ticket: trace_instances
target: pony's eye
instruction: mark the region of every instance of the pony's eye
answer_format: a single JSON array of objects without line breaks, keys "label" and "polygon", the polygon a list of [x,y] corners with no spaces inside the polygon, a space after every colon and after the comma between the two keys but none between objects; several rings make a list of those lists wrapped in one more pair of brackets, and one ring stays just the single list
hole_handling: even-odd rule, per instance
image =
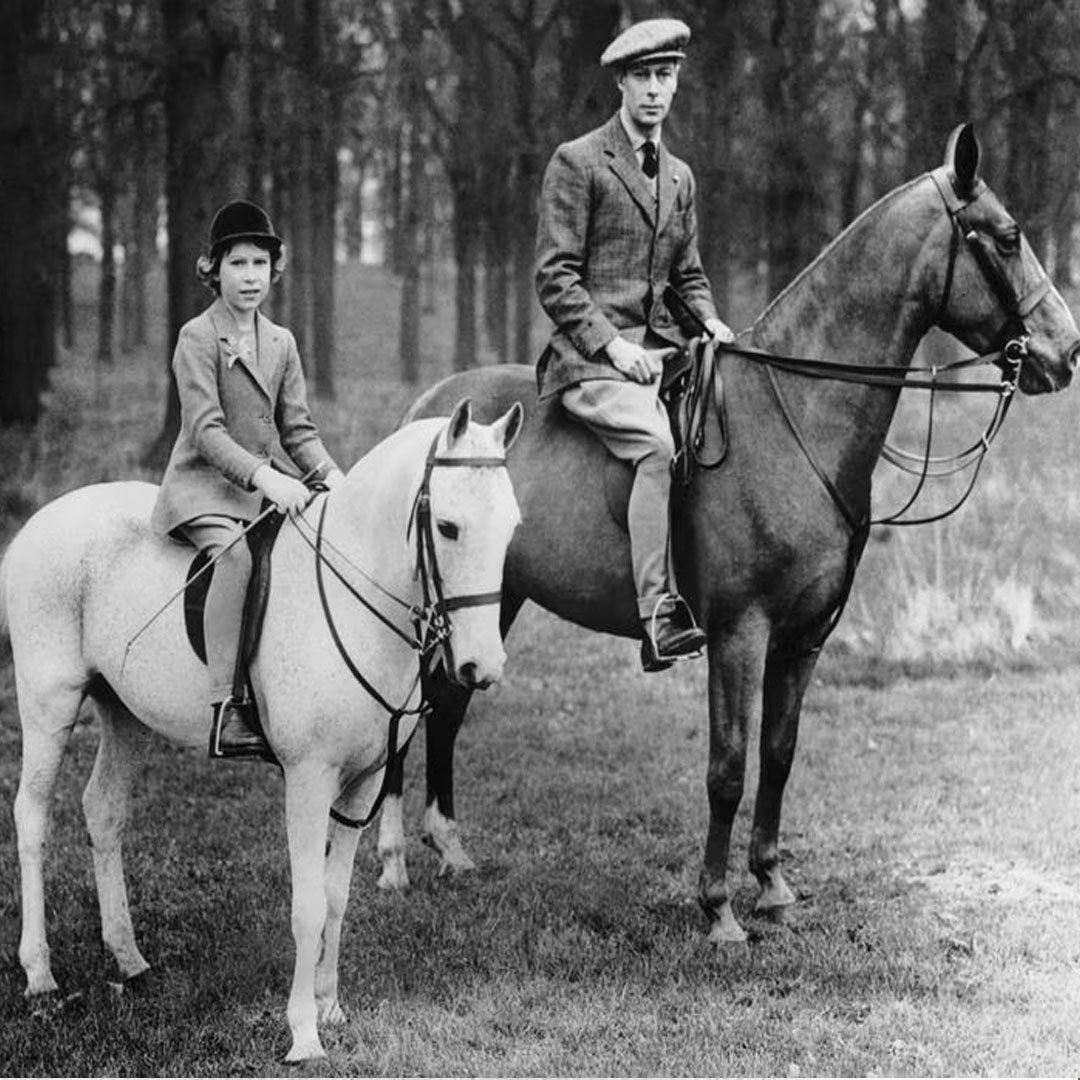
[{"label": "pony's eye", "polygon": [[440,535],[449,540],[453,541],[458,539],[459,533],[459,526],[449,521],[442,520],[437,523],[437,527]]},{"label": "pony's eye", "polygon": [[1016,254],[1020,248],[1020,228],[1014,225],[1013,227],[995,236],[995,243],[1001,253],[1005,255],[1009,255]]}]

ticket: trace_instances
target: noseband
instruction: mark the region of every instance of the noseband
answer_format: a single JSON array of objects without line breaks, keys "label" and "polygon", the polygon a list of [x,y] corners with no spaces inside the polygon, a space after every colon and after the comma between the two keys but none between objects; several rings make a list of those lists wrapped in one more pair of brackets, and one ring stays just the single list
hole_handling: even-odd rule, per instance
[{"label": "noseband", "polygon": [[[505,458],[492,456],[452,457],[438,454],[439,433],[429,447],[424,471],[406,528],[407,539],[415,522],[417,535],[415,576],[421,581],[422,604],[418,606],[396,596],[355,565],[343,552],[325,538],[324,527],[329,498],[324,497],[313,539],[299,526],[302,521],[310,531],[311,527],[302,513],[291,519],[303,538],[313,548],[319,598],[326,623],[340,657],[356,681],[390,715],[383,781],[369,813],[362,819],[352,819],[331,808],[331,818],[348,827],[364,827],[374,819],[385,797],[392,764],[406,751],[409,739],[399,748],[398,735],[400,720],[407,715],[424,716],[430,707],[424,698],[416,706],[408,707],[421,681],[423,661],[433,664],[432,654],[437,648],[449,674],[454,673],[451,610],[501,603],[501,591],[445,597],[432,528],[430,481],[435,467],[506,467]],[[419,654],[421,663],[402,705],[394,706],[361,672],[342,639],[330,609],[325,583],[324,566],[328,567],[345,589],[363,606]],[[326,548],[333,550],[337,558],[384,596],[407,611],[413,628],[410,635],[364,596],[326,556]]]},{"label": "noseband", "polygon": [[446,597],[438,564],[431,513],[430,480],[435,468],[465,467],[469,468],[506,467],[504,458],[483,456],[453,457],[437,454],[438,435],[429,448],[424,474],[414,502],[407,533],[416,525],[416,576],[420,579],[423,604],[421,610],[422,625],[417,626],[418,637],[422,644],[421,653],[425,655],[438,646],[449,677],[455,670],[453,652],[450,612],[465,608],[501,603],[501,591],[495,591]]}]

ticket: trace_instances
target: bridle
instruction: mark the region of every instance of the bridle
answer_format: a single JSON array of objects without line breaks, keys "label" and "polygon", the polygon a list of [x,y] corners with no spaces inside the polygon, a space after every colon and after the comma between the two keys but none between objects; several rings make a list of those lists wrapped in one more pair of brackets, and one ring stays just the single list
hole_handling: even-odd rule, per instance
[{"label": "bridle", "polygon": [[[969,497],[989,448],[1004,422],[1016,390],[1023,362],[1028,356],[1028,337],[1025,320],[1050,291],[1050,282],[1044,271],[1034,286],[1021,297],[968,219],[967,210],[989,188],[978,178],[965,199],[956,192],[951,172],[944,166],[929,173],[945,203],[951,226],[950,250],[935,322],[940,324],[947,315],[961,242],[965,244],[991,291],[1007,315],[997,338],[1004,343],[999,349],[927,368],[898,368],[877,364],[854,364],[779,355],[723,342],[715,348],[765,366],[774,395],[791,433],[854,534],[862,533],[873,524],[914,525],[938,521],[956,512]],[[924,450],[917,454],[884,445],[881,456],[899,469],[919,477],[915,490],[900,509],[875,521],[854,512],[817,460],[781,390],[777,370],[808,377],[886,388],[928,390],[931,395]],[[937,393],[988,393],[996,396],[995,411],[980,437],[968,448],[943,458],[931,454]],[[969,483],[957,501],[941,513],[915,518],[905,516],[919,497],[927,479],[944,477],[974,465]],[[943,377],[977,366],[997,366],[1002,373],[999,381],[954,382]],[[668,287],[664,294],[669,309],[699,324],[699,333],[706,330],[677,292]],[[715,464],[697,459],[697,465],[707,468]]]},{"label": "bridle", "polygon": [[[363,827],[370,823],[384,802],[392,764],[407,750],[409,739],[399,747],[399,723],[404,716],[425,716],[431,705],[424,697],[415,705],[409,706],[421,682],[425,664],[433,670],[441,659],[449,676],[455,671],[451,612],[465,608],[501,604],[501,590],[446,597],[434,538],[430,486],[435,468],[457,468],[507,467],[504,456],[476,456],[454,457],[438,453],[441,431],[429,446],[424,470],[405,530],[407,540],[415,528],[416,537],[414,577],[420,581],[421,601],[420,605],[401,598],[378,583],[324,536],[329,494],[325,493],[314,531],[302,512],[291,519],[314,553],[317,588],[323,615],[339,656],[355,680],[389,715],[386,762],[381,788],[369,813],[362,819],[352,819],[331,808],[331,818],[349,827]],[[361,671],[342,638],[329,603],[325,580],[325,568],[329,569],[351,596],[418,653],[417,671],[401,706],[392,704]],[[346,577],[345,571],[327,557],[327,551],[382,595],[408,613],[409,629],[404,629],[367,597]],[[312,535],[299,526],[302,521]]]},{"label": "bridle", "polygon": [[[1006,315],[997,339],[1005,342],[997,352],[966,358],[930,369],[927,429],[923,452],[916,454],[885,444],[881,456],[896,468],[919,477],[917,485],[902,507],[875,524],[914,525],[935,522],[955,513],[971,495],[989,447],[1002,426],[1014,398],[1023,362],[1028,356],[1028,335],[1025,320],[1051,290],[1049,278],[1043,270],[1035,283],[1022,297],[989,249],[987,242],[969,221],[968,210],[989,189],[983,179],[975,180],[965,198],[958,193],[952,172],[944,165],[929,174],[944,202],[950,219],[950,251],[935,323],[940,326],[946,319],[961,241],[965,244],[984,280]],[[994,411],[980,438],[964,449],[947,456],[931,455],[937,391],[962,391],[964,384],[939,384],[937,376],[976,364],[996,364],[1002,371],[1002,380],[991,390],[998,395]],[[918,499],[927,479],[948,477],[974,465],[964,492],[946,511],[916,518],[903,517]],[[1022,251],[1022,237],[1017,233],[1018,250]]]}]

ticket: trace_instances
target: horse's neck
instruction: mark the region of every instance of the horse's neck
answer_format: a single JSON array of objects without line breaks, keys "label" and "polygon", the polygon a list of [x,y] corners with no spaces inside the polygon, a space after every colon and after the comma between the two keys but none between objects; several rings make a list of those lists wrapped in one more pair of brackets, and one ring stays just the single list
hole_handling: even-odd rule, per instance
[{"label": "horse's neck", "polygon": [[[932,320],[926,262],[929,231],[941,220],[941,208],[928,198],[929,180],[923,179],[898,190],[869,209],[835,240],[764,312],[751,329],[750,346],[776,354],[859,364],[879,364],[905,369]],[[792,416],[828,474],[846,476],[851,486],[867,485],[885,439],[900,394],[896,390],[776,373],[775,377]]]}]

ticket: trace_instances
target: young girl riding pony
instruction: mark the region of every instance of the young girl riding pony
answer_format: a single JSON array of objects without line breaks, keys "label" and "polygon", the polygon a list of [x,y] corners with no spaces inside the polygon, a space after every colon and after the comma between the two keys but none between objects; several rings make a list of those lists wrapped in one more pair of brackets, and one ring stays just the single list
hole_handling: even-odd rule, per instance
[{"label": "young girl riding pony", "polygon": [[258,311],[272,284],[281,278],[285,252],[265,210],[247,201],[233,201],[221,208],[211,222],[207,254],[199,259],[196,270],[201,281],[217,295],[213,305],[181,328],[172,362],[181,406],[181,427],[166,469],[152,517],[154,527],[205,552],[215,562],[204,613],[212,718],[210,757],[272,757],[250,702],[232,696],[241,639],[243,607],[252,565],[244,528],[259,514],[264,498],[284,513],[300,511],[311,495],[295,473],[334,486],[344,477],[323,445],[309,408],[295,337]]}]

